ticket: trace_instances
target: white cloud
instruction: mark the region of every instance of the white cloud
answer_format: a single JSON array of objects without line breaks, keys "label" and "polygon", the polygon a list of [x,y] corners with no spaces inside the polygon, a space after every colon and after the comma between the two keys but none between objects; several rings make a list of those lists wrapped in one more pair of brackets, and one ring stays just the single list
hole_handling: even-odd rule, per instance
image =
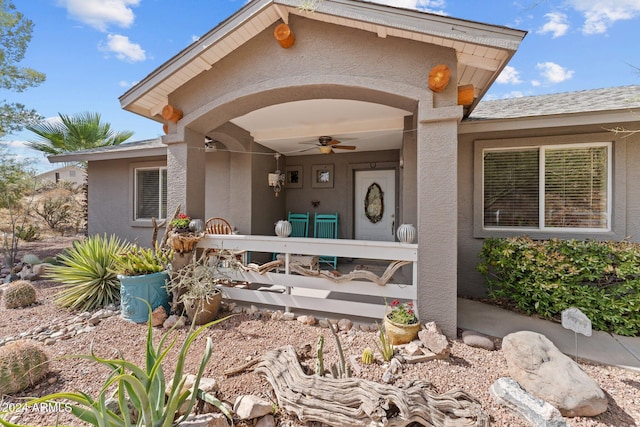
[{"label": "white cloud", "polygon": [[514,67],[510,66],[505,66],[505,67],[496,80],[497,83],[504,84],[518,84],[523,82],[520,78],[519,73]]},{"label": "white cloud", "polygon": [[146,58],[146,54],[140,45],[131,42],[128,37],[116,34],[109,34],[106,46],[102,45],[100,47],[101,50],[114,53],[118,59],[133,62],[144,61]]},{"label": "white cloud", "polygon": [[545,62],[543,63],[538,63],[536,67],[540,72],[547,82],[552,83],[559,83],[567,80],[572,78],[574,71],[568,70],[561,66],[552,62]]},{"label": "white cloud", "polygon": [[385,4],[396,7],[411,9],[418,9],[427,12],[435,13],[444,15],[446,14],[444,10],[446,6],[446,0],[372,0],[378,3]]},{"label": "white cloud", "polygon": [[135,17],[131,7],[138,6],[141,0],[58,0],[58,5],[66,8],[72,18],[91,26],[100,31],[106,31],[110,25],[116,25],[120,27],[127,28],[132,25]]},{"label": "white cloud", "polygon": [[607,29],[617,21],[622,20],[630,20],[640,15],[640,0],[569,0],[569,4],[584,15],[585,21],[581,31],[586,34],[597,34],[606,33]]},{"label": "white cloud", "polygon": [[536,33],[543,34],[551,33],[553,38],[561,37],[561,36],[565,35],[569,28],[569,26],[567,23],[567,15],[558,12],[546,13],[545,16],[548,20]]}]

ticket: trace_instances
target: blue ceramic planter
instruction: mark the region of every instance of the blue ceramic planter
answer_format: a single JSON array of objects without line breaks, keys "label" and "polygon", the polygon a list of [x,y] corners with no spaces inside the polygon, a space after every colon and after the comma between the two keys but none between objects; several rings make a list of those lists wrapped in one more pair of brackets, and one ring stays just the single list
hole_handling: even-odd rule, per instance
[{"label": "blue ceramic planter", "polygon": [[169,297],[166,287],[169,280],[169,275],[165,272],[160,272],[146,275],[134,276],[118,276],[120,283],[121,317],[125,319],[138,323],[144,323],[148,321],[149,313],[149,309],[145,301],[149,303],[152,311],[162,305],[168,314],[170,312]]}]

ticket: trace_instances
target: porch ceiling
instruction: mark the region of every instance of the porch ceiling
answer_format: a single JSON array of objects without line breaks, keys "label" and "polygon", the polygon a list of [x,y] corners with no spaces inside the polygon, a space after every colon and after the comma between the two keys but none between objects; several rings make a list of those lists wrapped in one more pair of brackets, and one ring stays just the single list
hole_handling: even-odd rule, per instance
[{"label": "porch ceiling", "polygon": [[[344,143],[343,145],[355,146],[357,151],[374,151],[388,149],[400,149],[402,142],[404,117],[412,113],[400,109],[372,103],[351,100],[317,99],[316,100],[298,101],[275,105],[257,110],[232,120],[233,123],[249,132],[255,141],[273,150],[290,156],[318,154],[317,146],[319,136],[327,135]],[[336,148],[337,153],[343,151]]]}]

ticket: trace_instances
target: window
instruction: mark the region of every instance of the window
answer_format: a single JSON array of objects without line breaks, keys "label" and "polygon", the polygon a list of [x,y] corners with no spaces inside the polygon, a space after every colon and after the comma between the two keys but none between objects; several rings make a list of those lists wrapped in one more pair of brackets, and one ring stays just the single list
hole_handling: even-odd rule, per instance
[{"label": "window", "polygon": [[150,219],[153,217],[160,219],[166,218],[167,186],[167,172],[166,168],[140,168],[135,170],[135,219]]},{"label": "window", "polygon": [[517,228],[550,230],[567,229],[604,231],[610,229],[611,143],[595,143],[591,144],[544,146],[513,149],[483,149],[483,224],[485,228]]}]

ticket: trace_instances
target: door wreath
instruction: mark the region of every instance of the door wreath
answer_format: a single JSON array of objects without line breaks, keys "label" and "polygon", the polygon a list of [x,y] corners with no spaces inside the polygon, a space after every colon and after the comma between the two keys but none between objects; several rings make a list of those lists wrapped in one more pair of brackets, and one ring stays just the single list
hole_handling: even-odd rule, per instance
[{"label": "door wreath", "polygon": [[373,182],[368,188],[365,197],[365,214],[369,221],[374,224],[378,222],[382,219],[384,211],[384,195],[382,189],[379,184]]}]

